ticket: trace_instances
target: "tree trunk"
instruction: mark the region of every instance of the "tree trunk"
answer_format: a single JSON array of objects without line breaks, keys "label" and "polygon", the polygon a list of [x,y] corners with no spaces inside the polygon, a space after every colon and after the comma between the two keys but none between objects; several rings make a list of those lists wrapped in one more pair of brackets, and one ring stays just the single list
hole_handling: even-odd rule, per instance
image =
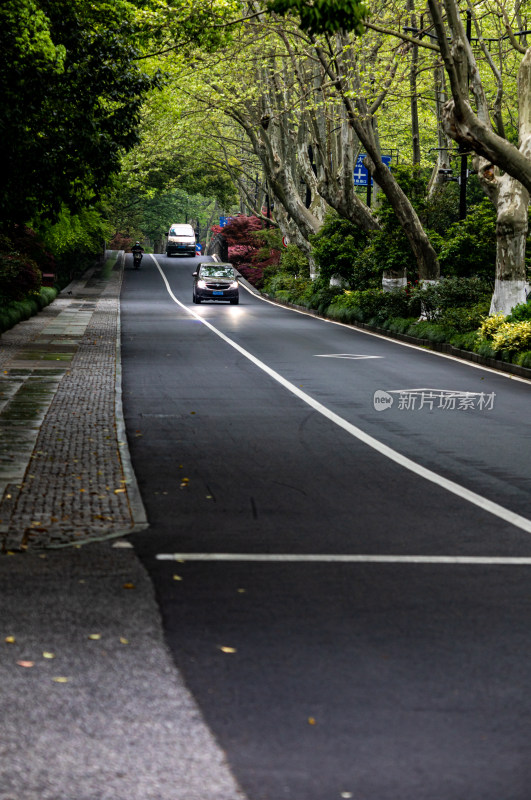
[{"label": "tree trunk", "polygon": [[[450,85],[452,97],[443,110],[443,125],[446,132],[451,138],[473,150],[491,163],[496,165],[522,183],[531,192],[531,160],[522,149],[522,143],[519,149],[493,131],[490,121],[487,103],[478,67],[470,45],[467,41],[456,0],[443,0],[451,35],[451,44],[448,40],[448,33],[444,23],[441,3],[437,0],[427,0],[430,10]],[[470,87],[477,110],[477,115],[472,109],[467,84],[467,76],[470,76]],[[522,62],[521,69],[529,54],[529,49]]]},{"label": "tree trunk", "polygon": [[[341,50],[341,59],[337,57],[334,66],[327,57],[323,49],[314,41],[315,50],[324,69],[334,85],[345,106],[349,121],[366,152],[369,171],[391,205],[406,235],[417,262],[419,281],[437,281],[440,276],[440,268],[437,256],[415,210],[391,172],[381,159],[372,124],[372,113],[363,95],[358,76],[352,77],[350,86],[347,79],[348,69],[343,67],[341,76],[334,67],[341,67],[344,50]],[[348,40],[337,38],[340,45]],[[354,89],[356,100],[352,98],[351,89]]]},{"label": "tree trunk", "polygon": [[491,303],[490,314],[501,313],[508,314],[515,305],[526,301],[526,273],[525,254],[528,226],[529,193],[522,185],[507,174],[498,179],[500,184],[498,196],[496,232],[497,238],[496,271],[495,288]]},{"label": "tree trunk", "polygon": [[428,185],[428,196],[432,196],[440,186],[444,185],[445,181],[445,175],[449,176],[451,172],[450,152],[451,148],[451,141],[447,136],[444,131],[441,123],[442,109],[446,100],[444,85],[444,70],[440,67],[436,67],[434,71],[434,80],[436,107],[437,130],[438,138],[437,161]]},{"label": "tree trunk", "polygon": [[[413,164],[420,165],[421,161],[420,140],[420,131],[418,109],[417,75],[419,54],[418,51],[418,45],[413,44],[411,50],[410,85],[410,100],[411,116],[412,138],[412,148]],[[415,4],[413,0],[408,0],[407,5],[408,10],[412,12],[410,20],[410,25],[413,30],[416,30],[416,17],[414,13]]]},{"label": "tree trunk", "polygon": [[[526,301],[526,271],[525,254],[528,226],[528,217],[530,197],[527,189],[517,180],[507,173],[502,176],[496,174],[492,164],[484,162],[478,172],[483,187],[497,208],[497,222],[496,226],[497,244],[495,288],[491,302],[490,313],[500,313],[508,314],[515,305]],[[527,157],[531,158],[531,48],[521,61],[518,78],[519,122],[519,151]]]}]

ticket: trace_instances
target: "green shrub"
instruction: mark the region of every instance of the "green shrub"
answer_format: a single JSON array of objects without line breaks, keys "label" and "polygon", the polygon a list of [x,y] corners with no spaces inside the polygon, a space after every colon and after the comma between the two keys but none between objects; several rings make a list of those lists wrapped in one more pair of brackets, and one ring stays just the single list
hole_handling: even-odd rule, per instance
[{"label": "green shrub", "polygon": [[474,349],[479,354],[485,357],[496,357],[497,352],[497,348],[494,343],[494,339],[500,327],[506,324],[506,318],[504,314],[500,313],[486,317],[482,322],[477,331],[477,338]]},{"label": "green shrub", "polygon": [[516,323],[505,322],[498,326],[492,337],[492,346],[495,351],[506,351],[510,353],[528,350],[531,345],[531,321],[525,320]]},{"label": "green shrub", "polygon": [[438,320],[444,326],[453,329],[459,333],[463,333],[471,331],[476,331],[481,324],[483,320],[488,314],[490,301],[486,300],[469,307],[465,306],[444,309],[439,315]]},{"label": "green shrub", "polygon": [[416,319],[410,317],[406,318],[394,317],[382,323],[380,326],[394,333],[405,334],[411,331],[416,323]]},{"label": "green shrub", "polygon": [[15,300],[22,300],[29,295],[38,292],[41,286],[42,275],[35,262],[27,256],[13,250],[8,252],[0,252],[0,300],[4,303]]},{"label": "green shrub", "polygon": [[363,322],[363,314],[360,308],[355,306],[350,307],[339,303],[334,302],[328,306],[327,316],[334,320],[348,324],[351,324],[357,322]]},{"label": "green shrub", "polygon": [[490,302],[491,287],[489,283],[482,279],[475,277],[470,278],[449,277],[441,279],[438,283],[418,285],[412,290],[411,295],[421,304],[423,315],[430,321],[439,321],[442,314],[452,308],[461,307],[469,307],[481,303]]},{"label": "green shrub", "polygon": [[464,333],[457,333],[450,336],[450,344],[457,348],[471,351],[475,351],[478,339],[477,331],[469,331]]},{"label": "green shrub", "polygon": [[344,292],[338,287],[331,287],[327,285],[323,285],[321,281],[315,281],[313,285],[309,287],[302,297],[303,302],[308,308],[316,310],[320,314],[325,314],[333,300]]},{"label": "green shrub", "polygon": [[81,209],[77,214],[73,214],[64,206],[57,220],[53,225],[49,220],[41,219],[37,224],[37,231],[46,249],[52,253],[57,264],[56,275],[56,282],[61,287],[67,285],[71,280],[84,272],[102,253],[103,243],[110,235],[109,225],[98,210],[94,208]]},{"label": "green shrub", "polygon": [[486,280],[491,280],[495,272],[496,256],[496,212],[490,200],[486,199],[472,207],[464,220],[460,220],[452,224],[445,233],[442,246],[439,255],[441,270],[445,275],[460,277],[478,276]]},{"label": "green shrub", "polygon": [[527,320],[531,320],[531,295],[530,298],[526,303],[519,304],[512,309],[510,314],[506,318],[506,322],[515,322]]},{"label": "green shrub", "polygon": [[42,287],[40,293],[20,301],[12,301],[0,307],[0,333],[8,330],[20,322],[29,318],[54,300],[57,294],[56,289],[49,287]]},{"label": "green shrub", "polygon": [[[314,283],[309,279],[300,278],[291,273],[280,270],[276,268],[269,268],[263,272],[265,279],[263,289],[265,292],[284,302],[291,302],[295,304],[304,304],[305,298],[310,297],[314,289]],[[282,298],[279,296],[282,292]]]},{"label": "green shrub", "polygon": [[426,339],[431,342],[438,343],[448,342],[451,332],[447,327],[440,324],[428,321],[418,321],[407,332],[419,338]]},{"label": "green shrub", "polygon": [[330,212],[325,219],[324,224],[316,235],[311,237],[312,251],[321,279],[328,283],[333,276],[338,275],[349,285],[358,288],[366,288],[371,285],[376,286],[381,280],[381,266],[375,268],[373,263],[366,258],[365,249],[368,239],[368,235],[347,219],[340,217],[334,212]]},{"label": "green shrub", "polygon": [[309,278],[310,274],[308,258],[296,245],[291,244],[282,250],[280,261],[280,269],[284,272],[294,275],[298,277]]},{"label": "green shrub", "polygon": [[531,350],[526,350],[526,351],[516,354],[513,360],[514,363],[522,367],[531,368]]},{"label": "green shrub", "polygon": [[487,341],[483,340],[479,337],[478,337],[473,350],[483,357],[488,358],[496,358],[496,351],[493,349],[492,344]]},{"label": "green shrub", "polygon": [[372,320],[377,324],[394,317],[402,317],[415,312],[416,301],[412,300],[407,289],[385,292],[381,289],[368,289],[364,290],[345,291],[332,302],[329,311],[334,314],[334,318],[339,318],[339,308],[354,309],[354,317],[360,321],[368,322]]}]

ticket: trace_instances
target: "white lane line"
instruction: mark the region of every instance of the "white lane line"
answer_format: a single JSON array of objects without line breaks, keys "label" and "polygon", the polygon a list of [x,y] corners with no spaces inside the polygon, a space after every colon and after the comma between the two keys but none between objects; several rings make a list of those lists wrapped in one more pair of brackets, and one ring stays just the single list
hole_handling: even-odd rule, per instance
[{"label": "white lane line", "polygon": [[184,304],[175,296],[163,271],[154,256],[150,253],[160,273],[170,296],[177,305],[194,317],[224,341],[290,392],[316,411],[363,443],[400,466],[433,483],[437,486],[477,506],[483,510],[522,530],[531,533],[531,520],[520,515],[448,479],[417,463],[374,438],[326,407],[296,386],[216,328],[193,309]]},{"label": "white lane line", "polygon": [[531,565],[531,557],[492,557],[470,556],[432,556],[410,555],[328,554],[261,554],[227,553],[164,553],[155,555],[158,561],[166,561],[237,562],[310,563],[396,563],[427,564],[500,565]]},{"label": "white lane line", "polygon": [[316,354],[315,357],[327,358],[350,359],[352,360],[356,359],[378,359],[383,358],[383,356],[369,355],[345,354]]},{"label": "white lane line", "polygon": [[450,360],[465,366],[487,372],[509,380],[530,384],[530,379],[510,373],[495,369],[442,352],[425,348],[419,345],[406,342],[369,330],[359,327],[355,323],[351,324],[344,323],[317,315],[305,310],[285,305],[267,298],[258,292],[241,283],[241,287],[261,301],[272,305],[279,309],[313,318],[325,323],[342,327],[354,332],[377,338],[399,346],[421,351],[427,354]]}]

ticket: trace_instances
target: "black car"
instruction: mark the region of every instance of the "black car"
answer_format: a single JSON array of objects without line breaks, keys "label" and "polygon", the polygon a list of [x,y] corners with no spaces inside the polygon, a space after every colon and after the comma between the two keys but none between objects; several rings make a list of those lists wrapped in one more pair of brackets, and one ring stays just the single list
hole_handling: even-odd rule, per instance
[{"label": "black car", "polygon": [[239,277],[232,265],[228,263],[202,263],[197,271],[192,274],[195,278],[193,292],[193,302],[199,305],[203,300],[224,301],[228,301],[232,304],[239,304],[239,286],[237,278]]}]

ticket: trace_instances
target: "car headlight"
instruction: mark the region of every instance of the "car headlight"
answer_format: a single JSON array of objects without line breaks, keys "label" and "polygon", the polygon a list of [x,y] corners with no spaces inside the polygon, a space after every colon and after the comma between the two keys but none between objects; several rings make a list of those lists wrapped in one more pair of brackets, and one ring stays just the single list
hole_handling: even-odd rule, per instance
[{"label": "car headlight", "polygon": [[233,289],[238,288],[238,281],[234,281],[230,284],[230,288]]},{"label": "car headlight", "polygon": [[206,282],[203,280],[198,280],[197,283],[197,287],[202,289],[206,288]]}]

